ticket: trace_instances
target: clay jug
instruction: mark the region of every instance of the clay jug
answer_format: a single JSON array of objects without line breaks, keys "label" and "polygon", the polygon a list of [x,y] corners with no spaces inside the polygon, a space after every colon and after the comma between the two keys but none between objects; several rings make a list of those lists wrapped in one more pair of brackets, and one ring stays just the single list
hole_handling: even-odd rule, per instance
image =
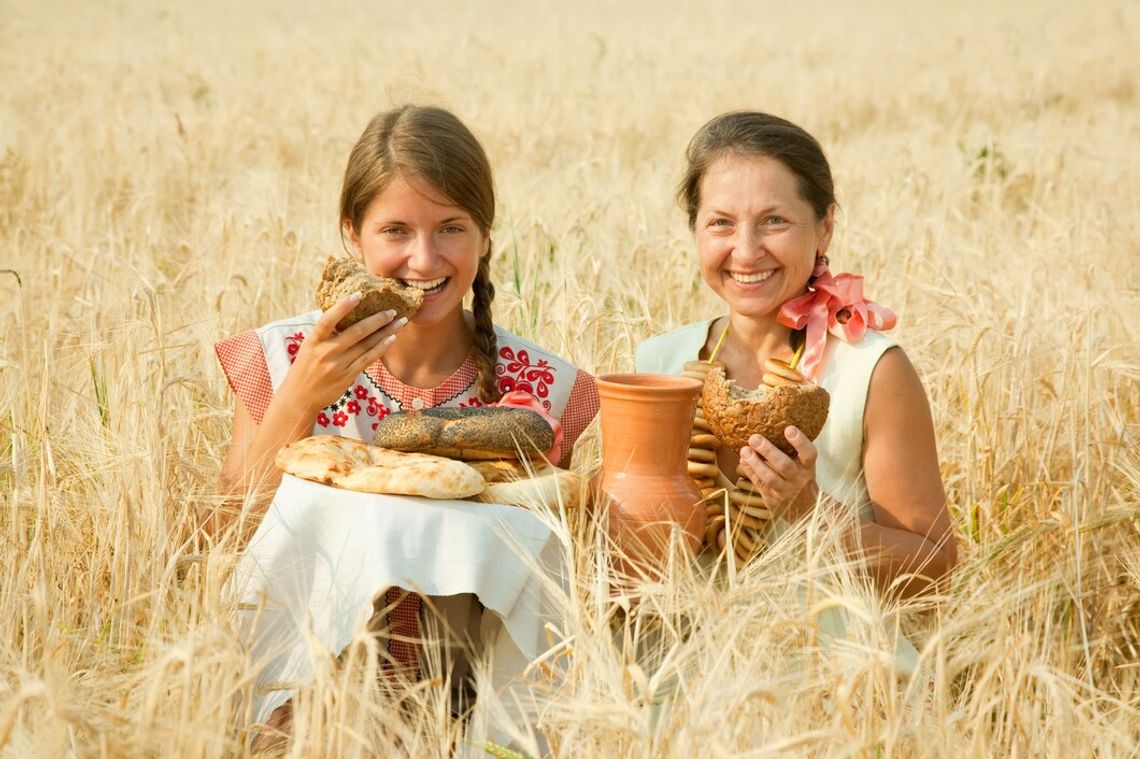
[{"label": "clay jug", "polygon": [[597,378],[600,401],[603,465],[596,504],[609,507],[609,534],[618,550],[640,566],[650,566],[665,555],[672,534],[678,525],[688,547],[695,553],[702,541],[706,519],[701,494],[687,472],[687,454],[694,414],[702,383],[691,378],[651,374],[610,374]]}]

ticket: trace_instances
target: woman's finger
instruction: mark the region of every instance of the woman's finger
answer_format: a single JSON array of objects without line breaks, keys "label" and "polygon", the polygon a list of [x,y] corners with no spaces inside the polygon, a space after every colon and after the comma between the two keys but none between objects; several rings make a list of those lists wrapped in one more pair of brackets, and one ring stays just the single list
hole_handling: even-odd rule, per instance
[{"label": "woman's finger", "polygon": [[397,336],[396,332],[387,330],[380,330],[363,341],[365,347],[351,364],[350,369],[354,376],[362,372],[383,355],[395,340]]},{"label": "woman's finger", "polygon": [[814,469],[817,458],[817,450],[813,442],[800,430],[794,426],[788,426],[784,431],[786,440],[794,447],[797,453],[797,458],[801,465],[810,470]]},{"label": "woman's finger", "polygon": [[769,467],[785,479],[791,480],[797,475],[800,465],[766,438],[759,435],[752,435],[749,440],[750,446],[759,453]]},{"label": "woman's finger", "polygon": [[[750,447],[741,448],[740,463],[745,470],[753,484],[762,490],[771,490],[779,477],[766,463],[755,450]],[[762,496],[771,494],[762,492]]]},{"label": "woman's finger", "polygon": [[[346,345],[357,345],[383,328],[393,322],[397,312],[393,310],[385,310],[365,318],[349,327],[339,334]],[[403,318],[403,324],[408,320]]]},{"label": "woman's finger", "polygon": [[362,296],[359,291],[344,297],[322,314],[318,319],[309,337],[324,341],[336,332],[336,325],[343,317],[347,316],[360,301]]}]

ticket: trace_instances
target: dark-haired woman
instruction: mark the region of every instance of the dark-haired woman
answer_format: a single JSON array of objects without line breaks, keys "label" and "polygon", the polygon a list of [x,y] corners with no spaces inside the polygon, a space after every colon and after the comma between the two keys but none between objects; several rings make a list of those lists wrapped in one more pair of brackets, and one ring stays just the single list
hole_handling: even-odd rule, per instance
[{"label": "dark-haired woman", "polygon": [[637,351],[637,369],[644,372],[681,373],[684,362],[707,358],[721,341],[716,358],[725,365],[727,377],[748,390],[760,386],[766,359],[791,359],[793,342],[806,341],[800,370],[831,393],[828,422],[814,443],[792,426],[784,434],[797,455],[787,456],[765,438],[754,435],[745,448],[718,450],[719,485],[732,488],[738,465],[779,522],[797,522],[822,504],[840,504],[858,514],[857,528],[848,545],[862,547],[869,571],[882,588],[894,587],[905,596],[921,593],[946,574],[956,562],[956,550],[938,463],[933,425],[925,390],[903,350],[877,330],[893,325],[893,314],[862,297],[860,278],[830,274],[827,257],[835,222],[836,204],[829,164],[818,142],[799,126],[765,113],[735,112],[715,117],[697,132],[687,150],[688,169],[677,191],[695,239],[703,281],[724,301],[728,313],[646,340]]}]

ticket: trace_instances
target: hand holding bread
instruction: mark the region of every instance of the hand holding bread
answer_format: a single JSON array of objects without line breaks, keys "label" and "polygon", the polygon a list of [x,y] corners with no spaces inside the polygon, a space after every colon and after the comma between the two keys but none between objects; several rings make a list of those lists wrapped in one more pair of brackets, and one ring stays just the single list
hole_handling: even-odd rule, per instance
[{"label": "hand holding bread", "polygon": [[296,399],[306,406],[305,413],[313,412],[335,401],[365,368],[380,358],[394,340],[397,333],[422,304],[422,293],[413,288],[402,287],[393,279],[371,277],[355,259],[330,257],[317,288],[317,303],[325,311],[302,343],[280,391],[285,399]]}]

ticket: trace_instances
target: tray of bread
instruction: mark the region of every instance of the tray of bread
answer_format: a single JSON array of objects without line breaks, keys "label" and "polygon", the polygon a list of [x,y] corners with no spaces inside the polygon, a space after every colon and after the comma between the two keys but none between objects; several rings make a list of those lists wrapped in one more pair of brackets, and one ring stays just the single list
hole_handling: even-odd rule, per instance
[{"label": "tray of bread", "polygon": [[527,507],[550,506],[579,507],[585,499],[580,476],[547,464],[538,452],[549,449],[554,434],[541,415],[523,408],[499,407],[439,408],[392,413],[379,423],[372,443],[336,435],[318,435],[304,438],[281,449],[274,460],[278,469],[295,477],[354,492],[419,496],[436,499],[460,499]]}]

